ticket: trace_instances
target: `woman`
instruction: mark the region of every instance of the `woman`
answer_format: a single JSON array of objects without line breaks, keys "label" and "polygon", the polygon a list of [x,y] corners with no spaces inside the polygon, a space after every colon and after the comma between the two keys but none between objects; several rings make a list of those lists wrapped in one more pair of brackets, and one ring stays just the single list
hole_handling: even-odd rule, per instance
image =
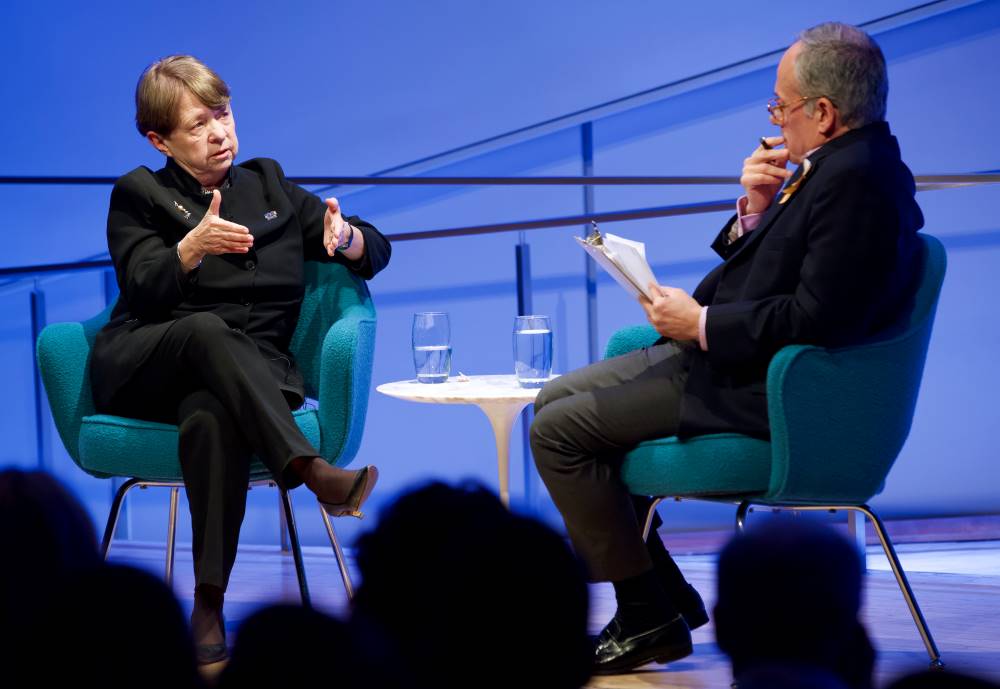
[{"label": "woman", "polygon": [[238,145],[228,86],[213,71],[192,56],[170,56],[151,65],[140,78],[136,92],[136,122],[139,132],[168,159],[164,168],[155,172],[141,166],[118,180],[111,195],[107,236],[121,294],[109,322],[96,338],[91,369],[96,407],[102,412],[179,424],[179,458],[192,517],[196,585],[192,625],[201,663],[220,661],[226,654],[222,607],[244,513],[251,456],[257,455],[286,490],[305,483],[331,515],[357,512],[377,481],[375,466],[351,472],[333,467],[321,458],[297,427],[290,412],[304,402],[303,380],[289,351],[303,294],[303,260],[338,261],[367,280],[387,265],[391,251],[388,240],[371,225],[354,216],[343,217],[336,199],[323,201],[287,180],[276,161],[256,158],[234,166]]}]

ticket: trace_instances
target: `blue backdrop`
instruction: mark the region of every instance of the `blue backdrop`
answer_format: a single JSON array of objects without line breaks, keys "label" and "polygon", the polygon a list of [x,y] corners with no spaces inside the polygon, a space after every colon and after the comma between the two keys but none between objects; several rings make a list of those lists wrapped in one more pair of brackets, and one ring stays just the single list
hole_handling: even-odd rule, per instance
[{"label": "blue backdrop", "polygon": [[[870,27],[890,61],[889,119],[914,172],[926,174],[1000,169],[995,123],[1000,83],[995,68],[1000,39],[1000,1],[940,2],[924,6],[901,0],[846,2],[832,10],[805,3],[690,3],[515,0],[503,3],[354,1],[270,3],[221,1],[154,6],[132,3],[16,3],[6,6],[7,38],[0,46],[5,97],[0,175],[119,175],[140,164],[159,167],[163,160],[136,132],[132,122],[134,82],[148,62],[171,53],[194,53],[218,71],[232,88],[242,157],[274,156],[290,175],[362,175],[399,167],[402,174],[581,175],[580,122],[593,121],[596,175],[736,174],[758,137],[771,131],[763,105],[771,94],[777,57],[802,28],[830,19],[859,23],[889,17]],[[1000,512],[992,436],[1000,327],[989,304],[1000,285],[994,262],[1000,257],[996,188],[979,187],[923,193],[928,230],[945,240],[950,264],[913,431],[883,495],[874,502],[890,516]],[[451,312],[455,368],[473,374],[511,371],[510,330],[516,309],[513,234],[397,243],[390,268],[370,285],[380,314],[374,383],[412,377],[408,330],[413,311],[439,309]],[[414,405],[373,395],[359,461],[377,463],[384,473],[370,512],[415,479],[474,477],[495,486],[496,470],[490,426],[475,408]],[[37,467],[29,295],[35,287],[44,293],[47,322],[83,319],[104,307],[104,276],[96,272],[0,284],[0,373],[5,381],[0,464]],[[580,188],[452,188],[336,189],[347,212],[361,214],[387,233],[582,213]],[[0,186],[4,244],[0,267],[68,261],[104,254],[108,187]],[[570,370],[588,360],[582,259],[571,228],[531,232],[535,311],[554,317],[557,371]],[[605,228],[645,241],[660,282],[690,289],[715,261],[707,246],[725,214],[610,224]],[[594,192],[598,211],[734,197],[739,188],[602,187]],[[110,505],[111,485],[86,476],[68,459],[50,425],[45,427],[42,463],[73,486],[102,525]],[[142,541],[165,538],[166,495],[152,490],[130,499],[128,536]],[[619,327],[642,320],[642,311],[615,285],[603,279],[598,287],[600,345]],[[277,497],[269,491],[252,491],[243,541],[277,541]],[[718,506],[687,503],[663,511],[670,526],[729,524],[732,512]],[[305,543],[325,540],[311,503],[299,494]],[[514,500],[525,494],[520,443],[513,442]],[[609,102],[601,110],[543,127],[531,126]],[[652,96],[613,104],[618,99],[676,82]],[[543,493],[531,507],[556,519]],[[530,129],[469,148],[462,147],[524,128]],[[344,525],[350,541],[359,524]]]}]

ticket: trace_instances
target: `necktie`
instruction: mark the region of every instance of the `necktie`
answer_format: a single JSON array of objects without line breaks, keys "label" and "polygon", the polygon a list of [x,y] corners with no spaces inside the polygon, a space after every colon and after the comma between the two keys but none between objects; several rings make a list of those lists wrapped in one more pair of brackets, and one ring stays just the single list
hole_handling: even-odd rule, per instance
[{"label": "necktie", "polygon": [[792,197],[803,181],[811,168],[811,163],[807,157],[803,162],[800,168],[801,174],[796,175],[785,187],[781,192],[781,195],[778,201],[779,205],[786,203]]}]

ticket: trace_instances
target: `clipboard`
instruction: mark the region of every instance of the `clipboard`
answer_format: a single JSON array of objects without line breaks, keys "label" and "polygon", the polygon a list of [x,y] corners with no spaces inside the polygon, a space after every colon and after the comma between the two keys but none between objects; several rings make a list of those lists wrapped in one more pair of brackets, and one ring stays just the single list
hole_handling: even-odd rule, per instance
[{"label": "clipboard", "polygon": [[657,281],[646,259],[644,243],[631,240],[609,233],[601,234],[596,223],[592,222],[592,232],[586,238],[574,237],[578,244],[599,264],[610,274],[613,279],[635,298],[642,296],[652,300],[653,298],[648,289],[648,284]]}]

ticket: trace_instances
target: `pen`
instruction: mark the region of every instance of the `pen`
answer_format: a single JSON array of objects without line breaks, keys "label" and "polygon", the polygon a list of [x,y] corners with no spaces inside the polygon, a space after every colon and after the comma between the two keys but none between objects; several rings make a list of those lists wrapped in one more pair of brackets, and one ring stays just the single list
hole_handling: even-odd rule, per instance
[{"label": "pen", "polygon": [[761,136],[759,140],[761,146],[766,150],[771,150],[772,146],[767,142],[766,137],[762,136]]}]

